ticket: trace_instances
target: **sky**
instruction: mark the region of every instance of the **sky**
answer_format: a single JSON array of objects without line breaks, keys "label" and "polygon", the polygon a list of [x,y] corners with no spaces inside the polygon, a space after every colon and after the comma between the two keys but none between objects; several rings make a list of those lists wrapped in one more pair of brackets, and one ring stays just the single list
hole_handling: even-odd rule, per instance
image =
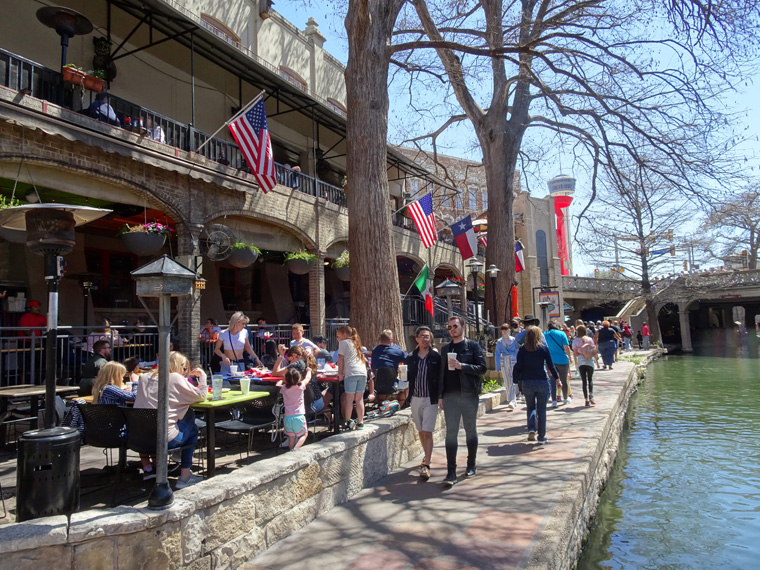
[{"label": "sky", "polygon": [[[348,49],[343,18],[329,3],[304,0],[276,0],[274,9],[303,31],[309,17],[314,17],[326,39],[324,47],[329,53],[346,65],[348,56]],[[743,92],[730,94],[725,99],[726,110],[742,113],[743,120],[739,127],[739,134],[750,140],[739,147],[744,159],[745,169],[749,174],[760,178],[760,86],[760,76],[746,77]],[[577,179],[575,199],[572,213],[577,216],[590,196],[590,180],[582,164],[573,163],[572,157],[558,155],[553,160],[549,158],[541,170],[544,180],[523,177],[522,183],[523,189],[529,189],[532,195],[543,198],[548,192],[545,182],[560,173],[569,174]],[[580,275],[592,275],[596,266],[592,260],[583,258],[573,246],[573,273]],[[454,149],[445,152],[452,155],[478,161],[482,158],[479,149],[463,144],[459,147],[453,142]],[[405,108],[394,108],[393,97],[390,110],[391,122],[405,112]],[[679,266],[686,255],[679,252],[673,261]],[[685,231],[696,232],[698,224],[696,219]],[[571,236],[575,235],[578,220],[574,218]],[[391,124],[389,137],[399,136]],[[581,219],[579,235],[583,235],[583,223]],[[541,139],[533,139],[534,144],[543,144]],[[465,140],[467,136],[460,136],[458,140]],[[455,134],[450,140],[457,140]],[[719,266],[718,261],[711,265]]]}]

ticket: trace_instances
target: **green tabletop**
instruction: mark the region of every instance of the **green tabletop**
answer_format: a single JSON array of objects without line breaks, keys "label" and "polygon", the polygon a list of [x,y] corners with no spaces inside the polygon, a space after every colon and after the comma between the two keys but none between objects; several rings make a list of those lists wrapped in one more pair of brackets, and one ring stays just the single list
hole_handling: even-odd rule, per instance
[{"label": "green tabletop", "polygon": [[219,407],[266,397],[271,394],[268,392],[255,391],[251,390],[248,394],[244,395],[239,391],[230,391],[222,393],[222,399],[216,400],[209,399],[211,398],[210,392],[208,399],[204,402],[200,402],[192,405],[191,407],[197,409],[203,409]]}]

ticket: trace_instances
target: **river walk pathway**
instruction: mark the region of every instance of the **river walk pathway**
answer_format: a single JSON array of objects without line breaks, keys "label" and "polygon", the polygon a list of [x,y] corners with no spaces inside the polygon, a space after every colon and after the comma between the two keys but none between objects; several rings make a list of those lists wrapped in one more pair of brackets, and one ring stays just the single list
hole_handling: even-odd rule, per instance
[{"label": "river walk pathway", "polygon": [[[636,382],[633,362],[618,362],[612,371],[595,371],[594,379],[596,406],[585,408],[580,379],[570,379],[575,398],[570,404],[547,410],[547,445],[527,441],[525,405],[511,412],[502,404],[478,419],[479,444],[477,477],[465,479],[466,449],[460,433],[459,483],[446,490],[441,483],[446,474],[443,441],[435,445],[430,480],[422,483],[418,475],[419,458],[364,490],[258,556],[241,565],[239,570],[278,570],[312,568],[365,570],[456,570],[545,568],[554,570],[573,567],[588,520],[596,507],[599,491],[617,446],[623,413]],[[637,351],[636,355],[645,358],[650,355]]]}]

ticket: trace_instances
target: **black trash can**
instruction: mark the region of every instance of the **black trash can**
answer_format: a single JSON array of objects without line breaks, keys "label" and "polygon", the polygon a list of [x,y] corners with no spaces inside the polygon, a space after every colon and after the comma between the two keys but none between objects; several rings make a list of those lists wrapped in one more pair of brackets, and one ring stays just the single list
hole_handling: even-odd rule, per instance
[{"label": "black trash can", "polygon": [[79,464],[80,460],[80,434],[74,427],[57,427],[49,429],[43,429],[27,431],[18,439],[17,490],[17,523],[40,517],[74,513],[79,508],[80,482]]}]

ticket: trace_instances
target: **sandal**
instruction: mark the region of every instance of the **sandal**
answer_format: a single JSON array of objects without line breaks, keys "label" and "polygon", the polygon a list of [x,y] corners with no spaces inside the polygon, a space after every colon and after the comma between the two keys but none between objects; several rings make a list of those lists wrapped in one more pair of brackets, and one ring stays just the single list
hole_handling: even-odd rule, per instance
[{"label": "sandal", "polygon": [[427,481],[430,477],[430,467],[426,464],[422,463],[420,467],[420,477],[421,479]]}]

